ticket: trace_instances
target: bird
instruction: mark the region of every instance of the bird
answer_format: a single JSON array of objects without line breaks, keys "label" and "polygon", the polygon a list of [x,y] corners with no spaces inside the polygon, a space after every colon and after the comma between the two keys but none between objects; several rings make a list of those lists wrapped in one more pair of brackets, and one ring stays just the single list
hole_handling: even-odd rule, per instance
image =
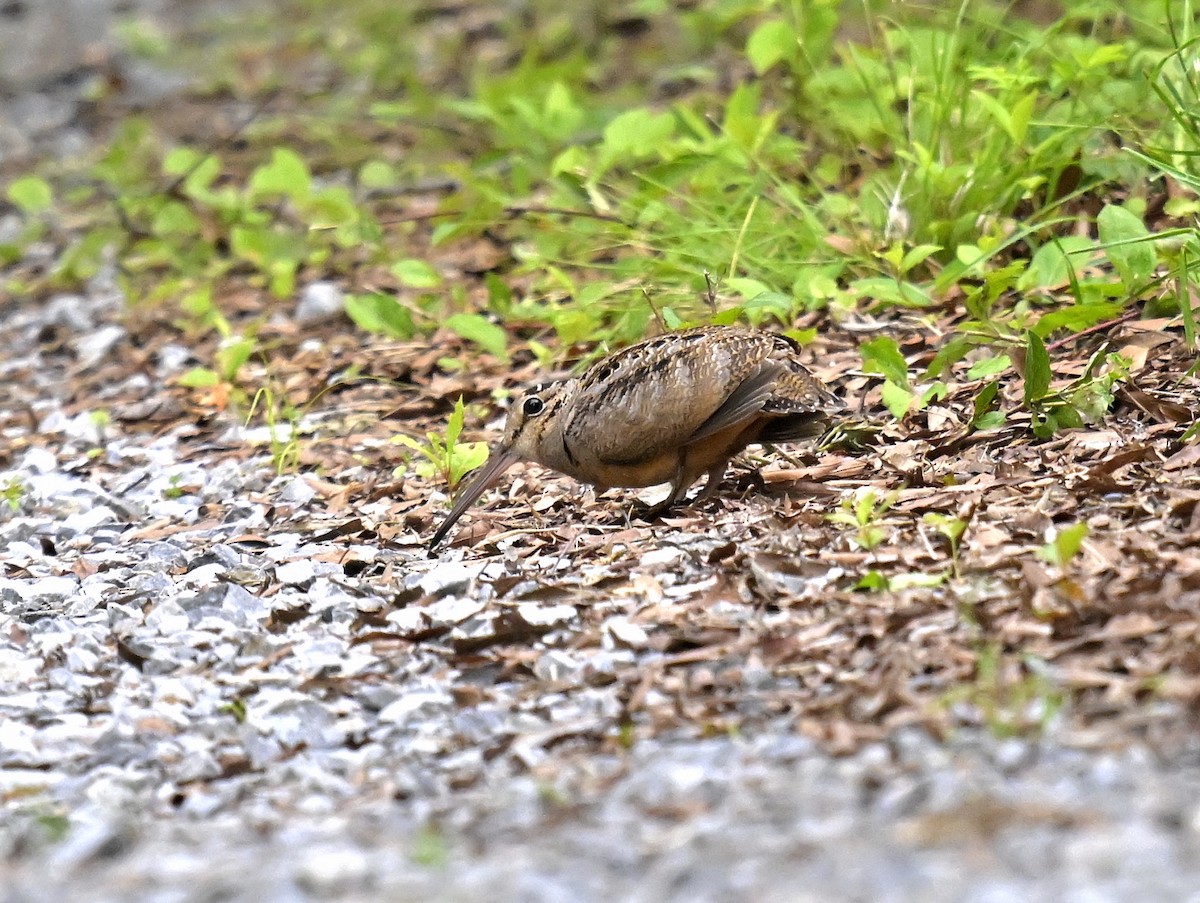
[{"label": "bird", "polygon": [[696,502],[709,498],[721,482],[731,458],[752,443],[770,443],[818,437],[824,433],[833,414],[846,405],[801,363],[801,345],[787,336],[755,328],[711,325],[660,334],[626,347],[598,361],[580,376],[531,386],[512,403],[501,439],[483,467],[458,497],[427,545],[431,554],[469,507],[516,461],[532,461],[600,488],[649,486],[669,482],[672,489],[665,499],[645,512],[648,519],[678,503],[702,474],[708,479]]}]

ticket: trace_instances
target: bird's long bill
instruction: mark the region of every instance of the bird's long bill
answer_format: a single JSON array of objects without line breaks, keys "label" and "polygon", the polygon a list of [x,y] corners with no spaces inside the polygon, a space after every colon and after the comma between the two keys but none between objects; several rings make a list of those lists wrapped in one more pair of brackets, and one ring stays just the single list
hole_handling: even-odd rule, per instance
[{"label": "bird's long bill", "polygon": [[518,458],[509,448],[497,448],[490,456],[488,461],[471,482],[458,496],[445,520],[433,535],[427,548],[432,552],[445,537],[454,524],[466,511]]}]

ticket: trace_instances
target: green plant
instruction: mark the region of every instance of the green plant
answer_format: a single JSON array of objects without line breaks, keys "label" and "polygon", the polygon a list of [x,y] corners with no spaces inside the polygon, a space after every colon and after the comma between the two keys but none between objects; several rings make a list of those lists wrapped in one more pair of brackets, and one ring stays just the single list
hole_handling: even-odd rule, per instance
[{"label": "green plant", "polygon": [[1024,370],[1024,397],[1026,406],[1033,415],[1033,432],[1044,439],[1064,428],[1077,428],[1096,421],[1108,411],[1115,397],[1115,387],[1129,377],[1129,362],[1126,358],[1102,349],[1091,356],[1083,373],[1061,389],[1053,390],[1049,356],[1045,345],[1035,331],[1030,331],[1027,336]]},{"label": "green plant", "polygon": [[936,381],[919,391],[911,384],[906,362],[894,339],[883,336],[863,343],[860,347],[865,372],[882,374],[885,380],[882,389],[882,396],[885,404],[894,417],[901,419],[911,410],[921,410],[936,398],[944,398],[948,390],[944,382]]},{"label": "green plant", "polygon": [[1047,543],[1037,550],[1038,557],[1064,571],[1080,552],[1084,541],[1088,535],[1089,531],[1087,524],[1081,522],[1060,529],[1056,528],[1053,538]]},{"label": "green plant", "polygon": [[0,488],[0,496],[11,511],[15,513],[19,510],[23,498],[26,491],[26,487],[19,477],[13,476],[8,478]]},{"label": "green plant", "polygon": [[457,486],[466,474],[482,465],[488,458],[488,448],[485,442],[459,442],[465,415],[464,403],[460,396],[447,422],[444,437],[428,432],[425,443],[404,434],[396,437],[395,441],[419,453],[424,459],[414,466],[414,472],[426,479],[440,479],[451,489]]},{"label": "green plant", "polygon": [[1068,701],[1067,693],[1046,675],[1043,663],[1031,656],[1013,656],[1005,653],[997,642],[981,643],[976,649],[974,678],[944,693],[941,702],[942,707],[947,708],[965,704],[974,707],[984,725],[997,737],[1004,738],[1044,732]]},{"label": "green plant", "polygon": [[177,499],[181,497],[185,494],[185,490],[182,485],[182,479],[178,474],[170,476],[167,487],[163,489],[162,494],[163,498],[169,500]]},{"label": "green plant", "polygon": [[951,553],[953,573],[956,578],[960,576],[959,565],[960,541],[968,525],[968,521],[962,518],[928,511],[922,518],[923,522],[932,527],[946,540]]},{"label": "green plant", "polygon": [[895,503],[896,495],[893,493],[884,498],[880,498],[873,489],[865,488],[855,493],[853,497],[843,500],[839,510],[825,516],[829,522],[850,526],[854,531],[851,541],[861,549],[869,551],[877,547],[887,539],[888,531],[878,522]]},{"label": "green plant", "polygon": [[301,451],[299,441],[304,411],[280,394],[269,383],[257,390],[245,418],[247,426],[257,413],[261,413],[267,429],[271,457],[277,474],[293,472],[299,468]]},{"label": "green plant", "polygon": [[414,863],[429,868],[442,868],[448,864],[450,856],[450,847],[444,834],[438,827],[432,824],[426,824],[421,827],[413,838],[410,856]]}]

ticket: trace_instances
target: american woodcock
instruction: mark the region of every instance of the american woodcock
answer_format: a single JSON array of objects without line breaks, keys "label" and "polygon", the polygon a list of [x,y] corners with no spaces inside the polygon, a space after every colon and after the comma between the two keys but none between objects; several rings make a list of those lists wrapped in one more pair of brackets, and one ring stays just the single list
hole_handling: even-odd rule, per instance
[{"label": "american woodcock", "polygon": [[441,542],[456,521],[507,468],[519,460],[533,461],[598,487],[641,487],[670,482],[671,494],[647,513],[652,515],[678,502],[702,473],[708,478],[698,500],[709,496],[721,482],[729,460],[751,443],[769,443],[820,436],[832,413],[845,406],[799,361],[800,345],[785,336],[759,330],[726,326],[711,326],[660,335],[623,349],[591,366],[582,376],[531,387],[516,399],[507,418],[503,438],[481,471],[463,491],[428,545],[431,550]]}]

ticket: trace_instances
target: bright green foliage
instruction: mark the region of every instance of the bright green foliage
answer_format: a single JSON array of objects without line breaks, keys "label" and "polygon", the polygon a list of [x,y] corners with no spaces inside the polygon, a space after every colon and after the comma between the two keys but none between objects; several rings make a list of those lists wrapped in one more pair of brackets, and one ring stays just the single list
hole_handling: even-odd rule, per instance
[{"label": "bright green foliage", "polygon": [[1040,437],[1047,438],[1062,428],[1077,428],[1100,419],[1112,406],[1117,385],[1128,378],[1129,361],[1120,355],[1100,350],[1091,357],[1082,375],[1058,390],[1053,390],[1049,353],[1036,331],[1028,332],[1025,354],[1024,403],[1033,415],[1033,432]]},{"label": "bright green foliage", "polygon": [[235,381],[241,368],[250,358],[258,348],[257,340],[251,336],[230,336],[221,342],[217,351],[215,361],[217,374],[225,381],[231,383]]},{"label": "bright green foliage", "polygon": [[1089,532],[1087,523],[1078,523],[1073,525],[1057,530],[1052,540],[1038,550],[1038,556],[1043,560],[1064,570],[1081,550],[1083,542]]},{"label": "bright green foliage", "polygon": [[248,425],[258,414],[263,418],[268,434],[270,451],[277,475],[296,471],[299,465],[301,452],[299,437],[304,412],[271,385],[266,385],[256,392],[245,418]]},{"label": "bright green foliage", "polygon": [[0,487],[0,497],[12,512],[17,512],[20,507],[21,500],[26,490],[25,485],[15,476],[7,479],[4,484]]},{"label": "bright green foliage", "polygon": [[393,273],[400,281],[402,285],[418,289],[432,289],[441,285],[442,280],[440,275],[434,268],[424,261],[413,259],[405,259],[394,264],[391,269]]},{"label": "bright green foliage", "polygon": [[197,389],[214,387],[220,384],[221,378],[215,371],[206,367],[194,367],[185,372],[176,380],[177,384],[184,387]]},{"label": "bright green foliage", "polygon": [[1099,213],[1097,220],[1100,240],[1109,258],[1120,275],[1127,291],[1134,291],[1151,277],[1158,259],[1153,246],[1154,239],[1147,230],[1141,217],[1124,207],[1109,204]]},{"label": "bright green foliage", "polygon": [[955,568],[957,571],[957,562],[959,551],[959,543],[968,525],[967,521],[960,518],[929,511],[923,517],[923,522],[932,527],[945,538],[950,547],[951,553],[955,561]]},{"label": "bright green foliage", "polygon": [[463,400],[460,396],[448,420],[444,437],[428,432],[425,443],[406,435],[396,436],[396,441],[419,453],[425,460],[414,465],[414,472],[427,479],[436,479],[454,489],[466,474],[482,465],[487,459],[489,454],[487,444],[483,442],[458,442],[463,427],[465,412]]},{"label": "bright green foliage", "polygon": [[896,418],[901,419],[911,410],[923,409],[931,400],[945,396],[948,387],[938,380],[919,392],[911,384],[906,362],[895,341],[889,337],[883,336],[860,345],[865,371],[883,374],[885,381],[881,390],[884,403]]},{"label": "bright green foliage", "polygon": [[983,724],[997,737],[1006,738],[1045,731],[1067,702],[1067,694],[1046,675],[1045,663],[1031,656],[1014,657],[1003,652],[998,643],[980,643],[976,651],[975,672],[974,678],[946,694],[943,703],[946,707],[967,704],[976,708]]},{"label": "bright green foliage", "polygon": [[448,866],[450,858],[450,846],[443,832],[431,823],[421,827],[412,840],[410,856],[414,863],[425,868],[444,868]]},{"label": "bright green foliage", "polygon": [[508,360],[507,348],[508,336],[504,329],[479,314],[456,313],[447,318],[446,326],[462,337],[478,344],[494,356],[505,362]]},{"label": "bright green foliage", "polygon": [[1025,405],[1031,408],[1047,396],[1052,377],[1048,352],[1042,339],[1031,330],[1027,335],[1024,392]]},{"label": "bright green foliage", "polygon": [[417,331],[412,313],[393,296],[377,292],[346,296],[344,303],[346,313],[355,324],[366,331],[390,338],[404,340],[411,339]]},{"label": "bright green foliage", "polygon": [[14,180],[8,187],[5,193],[6,198],[25,214],[30,215],[43,212],[50,208],[53,201],[53,190],[49,183],[43,179],[35,176],[26,176]]},{"label": "bright green foliage", "polygon": [[826,516],[828,521],[852,527],[855,531],[852,540],[859,548],[869,551],[877,547],[887,539],[888,531],[877,522],[882,518],[895,502],[895,493],[881,499],[873,489],[865,489],[856,493],[854,497],[843,500],[840,509]]}]

